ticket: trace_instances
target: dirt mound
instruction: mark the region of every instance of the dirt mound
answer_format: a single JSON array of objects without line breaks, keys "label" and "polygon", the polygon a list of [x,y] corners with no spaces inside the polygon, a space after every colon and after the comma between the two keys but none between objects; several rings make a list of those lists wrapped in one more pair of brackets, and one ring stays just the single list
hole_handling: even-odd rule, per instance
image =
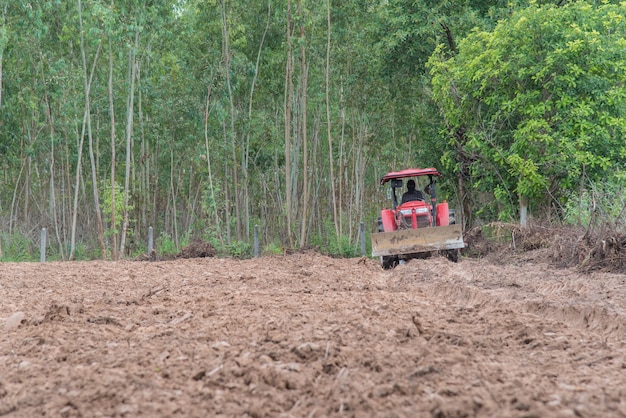
[{"label": "dirt mound", "polygon": [[626,272],[626,235],[616,234],[597,238],[595,245],[590,253],[588,258],[583,261],[581,267],[592,269],[598,268],[611,271]]},{"label": "dirt mound", "polygon": [[587,229],[533,225],[523,228],[516,224],[497,222],[474,228],[465,234],[467,246],[463,253],[465,257],[476,258],[485,258],[492,262],[502,264],[510,262],[520,258],[543,262],[548,262],[559,267],[575,267],[583,271],[601,270],[609,272],[626,273],[626,235],[610,229],[594,232]]},{"label": "dirt mound", "polygon": [[176,258],[183,258],[187,259],[192,258],[197,258],[214,257],[216,254],[216,250],[214,246],[208,242],[200,239],[195,239],[187,246],[183,248],[179,254],[177,254]]},{"label": "dirt mound", "polygon": [[532,251],[539,257],[541,252],[536,251],[551,248],[553,237],[559,233],[553,228],[548,228],[540,226],[530,226],[523,228],[517,224],[499,222],[495,222],[482,226],[476,227],[466,233],[464,237],[467,246],[463,254],[472,258],[482,258],[487,257],[496,262],[507,262],[511,256],[523,254]]},{"label": "dirt mound", "polygon": [[583,271],[591,271],[598,270],[610,272],[626,273],[626,235],[618,233],[614,231],[604,231],[595,233],[587,231],[576,233],[570,232],[569,236],[562,235],[555,240],[552,257],[555,261],[559,261],[566,266],[574,266]]},{"label": "dirt mound", "polygon": [[501,242],[490,238],[485,235],[482,227],[475,227],[470,230],[465,232],[464,239],[466,246],[462,251],[464,256],[474,258],[482,258],[497,251],[501,251],[503,246]]}]

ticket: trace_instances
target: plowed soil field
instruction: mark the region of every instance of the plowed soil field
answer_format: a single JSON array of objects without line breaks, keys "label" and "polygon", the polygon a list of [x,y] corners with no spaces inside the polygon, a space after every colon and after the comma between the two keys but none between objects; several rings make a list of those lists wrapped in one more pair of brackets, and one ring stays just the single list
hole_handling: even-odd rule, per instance
[{"label": "plowed soil field", "polygon": [[333,259],[313,252],[245,260],[212,258],[149,262],[64,262],[0,264],[0,416],[13,417],[585,417],[626,417],[626,275],[558,269],[528,258],[505,264],[466,258],[455,264],[441,257],[413,261],[384,272],[376,261],[365,259]]}]

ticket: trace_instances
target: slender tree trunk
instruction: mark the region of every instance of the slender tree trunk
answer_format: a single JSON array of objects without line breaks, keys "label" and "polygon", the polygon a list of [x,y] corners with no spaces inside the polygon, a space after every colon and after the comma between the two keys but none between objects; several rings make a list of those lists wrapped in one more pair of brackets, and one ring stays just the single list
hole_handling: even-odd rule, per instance
[{"label": "slender tree trunk", "polygon": [[174,239],[177,252],[180,249],[178,227],[178,223],[177,216],[178,218],[177,207],[177,192],[176,188],[174,184],[175,168],[174,157],[174,152],[172,148],[170,151],[170,183],[172,202],[172,215],[174,235]]},{"label": "slender tree trunk", "polygon": [[319,194],[320,176],[319,169],[324,165],[320,164],[317,164],[320,152],[321,144],[320,134],[321,126],[321,115],[317,114],[314,119],[312,141],[310,145],[311,151],[311,155],[310,159],[311,165],[311,176],[309,176],[309,184],[308,188],[309,192],[309,203],[307,225],[307,235],[310,235],[310,231],[315,229],[315,220],[326,219],[326,217],[321,218],[315,216],[317,209],[320,205]]},{"label": "slender tree trunk", "polygon": [[56,192],[55,173],[54,164],[55,166],[55,161],[54,138],[53,140],[54,133],[51,133],[51,142],[50,181],[50,201],[52,213],[51,214],[54,224],[55,235],[59,249],[59,253],[61,260],[65,261],[65,251],[63,243],[64,241],[61,236],[58,216]]},{"label": "slender tree trunk", "polygon": [[356,211],[356,208],[359,191],[359,185],[356,174],[357,174],[358,158],[359,158],[357,146],[357,141],[364,135],[365,127],[362,114],[361,116],[360,114],[357,120],[358,125],[356,130],[353,130],[352,138],[352,142],[349,155],[351,155],[350,166],[350,179],[349,183],[352,187],[349,189],[351,193],[349,197],[348,222],[348,237],[352,237],[354,222],[354,215]]},{"label": "slender tree trunk", "polygon": [[135,51],[138,47],[139,43],[139,33],[137,32],[135,36],[135,41],[129,51],[129,94],[127,106],[126,142],[126,161],[125,176],[124,199],[124,205],[123,224],[121,234],[119,254],[123,256],[125,251],[126,241],[126,236],[129,224],[129,206],[130,188],[132,144],[134,101],[134,95],[136,72],[136,60]]},{"label": "slender tree trunk", "polygon": [[160,212],[159,208],[160,200],[157,199],[157,195],[156,191],[160,189],[159,174],[159,156],[160,150],[158,142],[154,144],[154,149],[151,161],[150,169],[149,172],[152,172],[152,176],[153,180],[149,183],[153,183],[151,189],[156,192],[152,193],[153,199],[151,217],[151,222],[154,226],[156,224],[158,219],[157,216]]},{"label": "slender tree trunk", "polygon": [[528,197],[524,196],[520,196],[519,198],[520,216],[520,226],[522,227],[526,227],[527,225],[528,202]]},{"label": "slender tree trunk", "polygon": [[76,173],[74,187],[74,197],[72,213],[72,222],[71,233],[70,252],[69,259],[70,261],[74,260],[75,254],[75,243],[77,223],[78,207],[78,200],[80,189],[80,181],[82,166],[82,155],[84,140],[84,133],[86,122],[86,110],[83,121],[83,130],[80,135],[76,169]]},{"label": "slender tree trunk", "polygon": [[[149,199],[147,195],[147,188],[144,179],[147,175],[145,169],[147,142],[145,138],[145,124],[143,110],[143,103],[141,67],[137,67],[137,74],[138,106],[140,144],[139,157],[139,164],[135,164],[135,155],[133,152],[133,162],[131,165],[133,169],[132,181],[134,186],[132,195],[135,196],[135,201],[139,202],[138,215],[139,219],[136,223],[135,236],[139,237],[146,236],[143,232],[146,222],[146,212]],[[135,174],[138,168],[139,174]]]},{"label": "slender tree trunk", "polygon": [[140,181],[142,185],[142,218],[142,222],[144,229],[149,227],[151,225],[149,217],[151,202],[151,198],[150,169],[151,168],[150,159],[151,147],[149,141],[144,139],[142,133],[141,154],[141,160],[142,177]]},{"label": "slender tree trunk", "polygon": [[244,145],[245,153],[242,166],[244,177],[244,184],[243,184],[245,196],[246,222],[246,237],[249,238],[250,232],[249,194],[249,179],[248,168],[250,139],[250,135],[252,119],[253,97],[259,70],[261,55],[263,46],[271,21],[271,1],[268,0],[267,10],[268,9],[266,26],[260,42],[255,65],[255,69],[250,91],[248,113],[248,130],[246,140]]},{"label": "slender tree trunk", "polygon": [[[23,217],[24,223],[30,219],[29,213],[30,205],[31,175],[32,161],[32,157],[28,153],[25,159],[26,163],[26,169],[24,187],[24,208]],[[34,127],[31,127],[28,131],[28,148],[33,150],[35,141],[34,136]],[[34,125],[34,116],[32,122]],[[30,227],[29,224],[25,226]]]},{"label": "slender tree trunk", "polygon": [[[0,26],[0,111],[2,108],[2,102],[3,80],[3,55],[4,49],[6,42],[6,33],[5,29],[6,25],[6,13],[8,5],[8,1],[4,3],[4,8],[2,14],[2,26]],[[0,250],[0,258],[1,256],[1,247]]]},{"label": "slender tree trunk", "polygon": [[344,145],[345,139],[346,113],[343,95],[343,83],[340,89],[340,102],[341,112],[340,116],[341,120],[341,130],[339,150],[338,161],[338,182],[339,186],[338,197],[338,207],[339,211],[338,215],[339,219],[339,236],[343,236],[343,178],[344,180],[343,171],[343,161],[344,157],[343,155]]},{"label": "slender tree trunk", "polygon": [[333,220],[335,228],[335,233],[338,246],[340,241],[339,230],[337,205],[335,187],[333,148],[333,143],[331,133],[330,99],[329,89],[330,81],[330,62],[331,40],[331,27],[330,0],[326,0],[327,10],[327,43],[326,58],[325,81],[326,114],[327,124],[327,133],[329,152],[329,169],[331,188],[331,195],[333,211]]},{"label": "slender tree trunk", "polygon": [[51,107],[47,90],[46,79],[43,68],[44,68],[42,59],[42,82],[44,89],[44,99],[49,127],[50,141],[50,162],[49,167],[50,173],[49,206],[50,216],[53,220],[55,233],[59,247],[59,253],[62,260],[65,260],[65,253],[59,230],[57,206],[55,191],[56,186],[55,183],[55,129],[54,118]]},{"label": "slender tree trunk", "polygon": [[461,212],[459,217],[457,214],[457,222],[460,220],[464,230],[469,230],[473,222],[472,215],[472,209],[473,205],[472,200],[472,194],[466,182],[466,180],[470,178],[470,167],[471,163],[464,149],[465,139],[465,129],[462,127],[455,131],[457,153],[456,157],[458,162],[459,170],[457,174],[460,201],[461,205]]},{"label": "slender tree trunk", "polygon": [[[64,155],[62,171],[62,180],[63,188],[68,191],[72,190],[72,166],[70,162],[69,152],[70,146],[70,133],[66,131],[65,133],[64,150]],[[73,217],[72,212],[72,199],[70,195],[69,197],[63,199],[62,224],[65,226],[63,230],[64,232],[63,241],[66,243],[70,241],[71,233],[70,219]]]},{"label": "slender tree trunk", "polygon": [[[227,180],[230,176],[227,163],[224,166],[224,198],[225,222],[226,226],[227,236],[227,243],[230,244],[232,243],[231,228],[230,229],[231,221],[231,204],[229,183]],[[223,134],[225,138],[227,129],[225,120],[222,124]]]},{"label": "slender tree trunk", "polygon": [[355,194],[354,200],[355,204],[354,217],[350,223],[351,229],[354,228],[349,236],[356,240],[358,237],[358,230],[357,226],[363,218],[363,211],[365,195],[365,185],[367,162],[368,164],[367,157],[366,143],[370,135],[368,122],[365,120],[364,125],[363,134],[359,136],[356,152],[354,152],[355,158],[354,164],[355,164],[354,174]]},{"label": "slender tree trunk", "polygon": [[[26,164],[20,164],[20,170],[14,186],[12,199],[11,206],[9,224],[9,234],[12,234],[17,223],[18,214],[19,206],[17,202],[21,179],[26,166]],[[20,148],[20,156],[23,157],[23,141],[21,141]],[[20,158],[20,162],[24,160],[24,158]]]},{"label": "slender tree trunk", "polygon": [[115,126],[114,98],[113,91],[113,57],[111,40],[109,36],[109,66],[108,87],[109,111],[110,113],[111,137],[111,216],[112,260],[118,260],[117,238],[118,236],[116,214],[116,194],[117,190],[115,178],[116,174],[116,149]]},{"label": "slender tree trunk", "polygon": [[228,22],[227,21],[225,0],[221,0],[222,10],[223,32],[223,44],[226,72],[226,82],[229,96],[230,114],[230,132],[232,152],[233,174],[233,193],[235,201],[236,233],[237,240],[241,240],[241,228],[240,207],[238,170],[235,124],[234,101],[231,82],[230,71],[230,56]]},{"label": "slender tree trunk", "polygon": [[[78,157],[77,162],[75,184],[74,198],[72,214],[72,220],[71,239],[69,260],[74,260],[75,254],[75,241],[77,224],[78,208],[78,196],[79,196],[82,167],[82,156],[85,134],[90,116],[90,110],[87,104],[85,108],[81,131],[80,135]],[[100,48],[94,59],[90,73],[85,84],[85,89],[86,103],[89,102],[90,91]],[[95,183],[93,187],[97,187]]]},{"label": "slender tree trunk", "polygon": [[[148,221],[148,213],[150,209],[150,194],[152,190],[150,183],[150,143],[145,138],[144,125],[144,115],[142,110],[139,110],[139,117],[141,121],[141,148],[139,152],[140,158],[139,158],[141,170],[140,178],[141,190],[141,226],[145,229],[149,227],[150,225]],[[139,89],[139,97],[143,97],[143,93]],[[141,99],[139,101],[139,108],[141,109]]]},{"label": "slender tree trunk", "polygon": [[[78,8],[80,32],[80,50],[83,67],[83,71],[85,95],[85,106],[87,118],[87,128],[89,147],[89,152],[91,167],[93,195],[97,221],[98,233],[101,249],[102,258],[106,260],[106,250],[104,240],[104,232],[100,207],[98,185],[96,167],[94,158],[93,141],[91,122],[90,96],[88,93],[88,87],[91,83],[88,79],[86,58],[84,42],[84,35],[82,19],[82,1],[78,0]],[[101,43],[99,43],[94,60],[94,68],[98,59],[101,48]],[[94,70],[91,71],[93,75]]]},{"label": "slender tree trunk", "polygon": [[[282,186],[284,182],[281,179],[281,172],[279,158],[280,151],[276,150],[273,155],[274,170],[271,179],[267,180],[271,185],[268,184],[267,189],[271,191],[277,197],[275,202],[276,206],[274,211],[267,211],[272,214],[272,219],[267,219],[266,224],[271,223],[281,226],[285,219],[285,208],[286,204],[283,195],[283,191]],[[285,235],[286,228],[280,231],[280,240],[281,244],[287,243],[288,239]],[[268,196],[266,193],[264,196]]]},{"label": "slender tree trunk", "polygon": [[98,185],[97,176],[97,166],[95,162],[94,155],[93,138],[90,119],[88,115],[88,127],[89,149],[93,187],[93,194],[97,225],[98,229],[98,235],[100,243],[102,259],[106,259],[106,249],[104,239],[104,231],[101,210],[100,206]]},{"label": "slender tree trunk", "polygon": [[285,169],[286,205],[285,210],[288,245],[293,246],[291,219],[292,209],[291,158],[291,118],[292,108],[293,86],[291,60],[292,62],[291,19],[291,0],[287,0],[287,44],[286,59],[285,82],[284,118],[285,124]]},{"label": "slender tree trunk", "polygon": [[302,8],[302,0],[298,0],[298,11],[301,21],[300,27],[301,47],[301,102],[301,130],[303,149],[303,188],[302,193],[303,199],[302,204],[300,240],[299,247],[304,247],[307,237],[307,223],[309,200],[309,182],[308,163],[309,159],[308,152],[307,123],[307,93],[308,71],[306,59],[306,44],[304,20],[304,14]]},{"label": "slender tree trunk", "polygon": [[212,154],[209,146],[208,123],[210,100],[212,91],[212,87],[210,84],[207,89],[207,94],[206,105],[204,115],[204,128],[205,144],[207,165],[212,206],[210,209],[213,213],[215,221],[216,230],[222,246],[223,248],[224,246],[223,236],[221,228],[221,223],[219,217],[212,172],[211,162]]}]

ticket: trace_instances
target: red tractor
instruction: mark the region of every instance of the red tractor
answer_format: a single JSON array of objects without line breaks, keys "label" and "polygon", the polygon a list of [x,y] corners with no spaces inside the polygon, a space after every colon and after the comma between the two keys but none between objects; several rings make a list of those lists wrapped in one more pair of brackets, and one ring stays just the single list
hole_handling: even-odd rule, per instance
[{"label": "red tractor", "polygon": [[[464,244],[461,225],[456,225],[454,217],[454,210],[450,210],[446,201],[437,204],[436,193],[436,178],[443,176],[434,168],[421,169],[417,168],[387,173],[380,181],[382,186],[390,182],[393,207],[389,209],[382,209],[378,224],[378,233],[371,234],[372,248],[372,256],[380,256],[382,268],[389,269],[404,261],[415,258],[423,258],[434,252],[442,252],[449,259],[455,262],[459,259],[459,249],[464,248]],[[400,189],[401,194],[404,189],[404,179],[409,179],[406,183],[407,192],[402,195],[399,202],[396,190]],[[423,193],[419,188],[419,182],[428,177],[428,182],[424,187]],[[430,197],[426,198],[427,193]]]}]

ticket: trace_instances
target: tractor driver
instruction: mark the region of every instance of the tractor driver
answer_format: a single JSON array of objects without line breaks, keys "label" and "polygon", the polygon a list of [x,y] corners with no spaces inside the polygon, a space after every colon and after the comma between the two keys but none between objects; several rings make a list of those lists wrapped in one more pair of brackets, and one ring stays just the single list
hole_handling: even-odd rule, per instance
[{"label": "tractor driver", "polygon": [[419,200],[425,200],[424,196],[422,191],[416,189],[416,185],[414,180],[410,179],[407,183],[407,191],[402,196],[401,204],[404,204],[405,202]]}]

